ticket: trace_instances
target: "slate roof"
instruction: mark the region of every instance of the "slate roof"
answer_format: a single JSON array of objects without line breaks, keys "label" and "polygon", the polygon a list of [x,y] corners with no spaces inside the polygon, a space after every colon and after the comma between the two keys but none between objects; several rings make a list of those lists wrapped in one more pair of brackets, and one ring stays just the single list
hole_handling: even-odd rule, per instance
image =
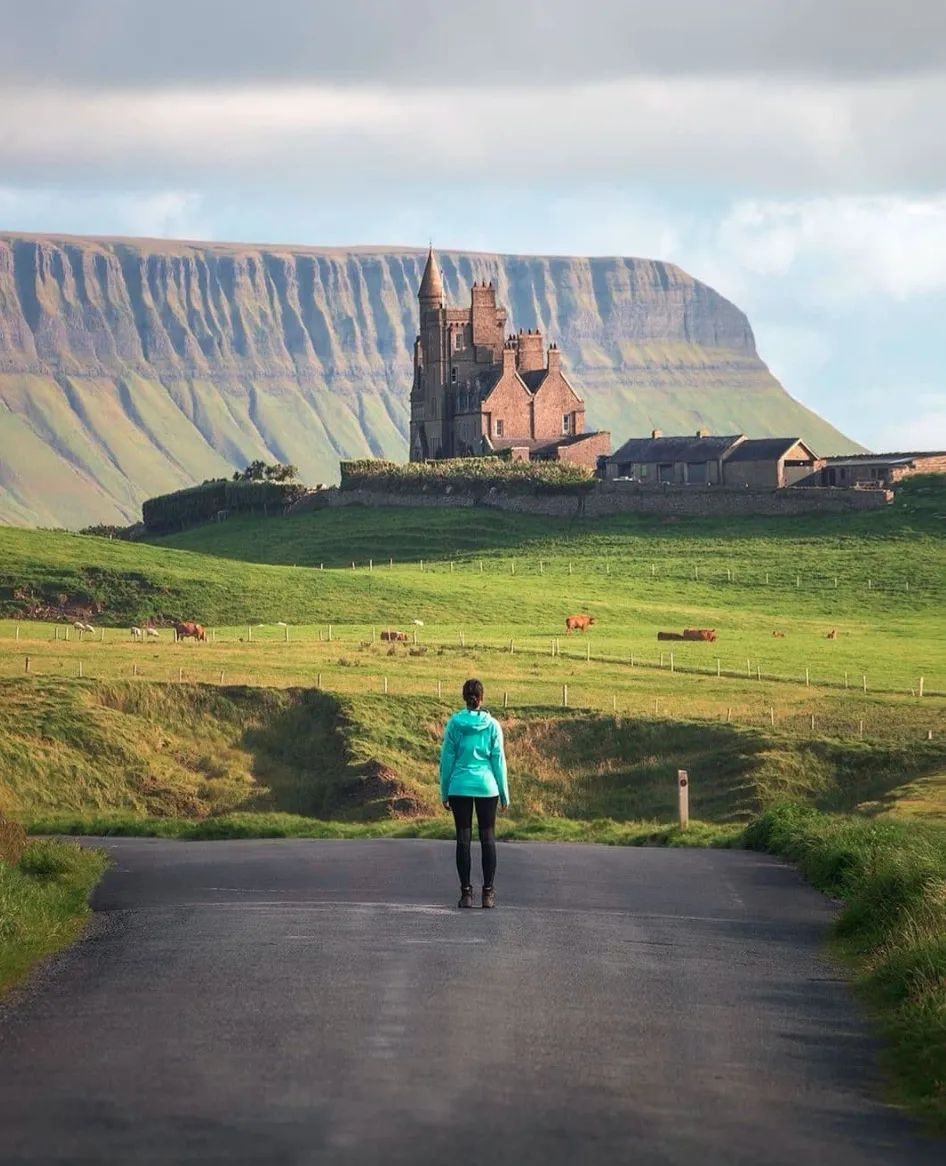
[{"label": "slate roof", "polygon": [[707,436],[700,438],[692,436],[633,438],[623,444],[610,458],[611,462],[657,463],[702,462],[722,459],[732,447],[744,439],[741,434],[724,436]]},{"label": "slate roof", "polygon": [[739,444],[727,458],[727,462],[766,461],[777,461],[788,453],[801,439],[795,437],[787,438],[771,438],[747,439]]},{"label": "slate roof", "polygon": [[519,372],[519,376],[531,392],[535,393],[546,377],[548,372],[547,368],[525,372]]},{"label": "slate roof", "polygon": [[938,457],[946,457],[946,451],[920,451],[915,452],[897,452],[885,454],[866,454],[828,457],[825,463],[831,467],[844,466],[891,465],[908,464],[919,458]]}]

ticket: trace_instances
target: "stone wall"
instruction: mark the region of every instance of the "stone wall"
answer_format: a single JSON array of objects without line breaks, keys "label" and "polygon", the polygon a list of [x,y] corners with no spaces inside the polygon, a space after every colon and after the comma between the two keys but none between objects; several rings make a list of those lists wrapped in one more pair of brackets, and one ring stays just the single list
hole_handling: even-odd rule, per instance
[{"label": "stone wall", "polygon": [[464,508],[479,505],[514,512],[552,516],[593,518],[617,514],[634,513],[684,517],[736,516],[786,516],[810,513],[846,513],[881,509],[892,499],[892,493],[884,490],[857,490],[817,488],[796,488],[781,490],[737,490],[714,487],[677,486],[649,487],[634,483],[598,483],[593,492],[583,497],[567,494],[542,494],[490,491],[481,496],[457,491],[446,492],[438,491],[403,493],[372,491],[363,489],[322,491],[298,504],[295,511],[323,506],[379,506]]}]

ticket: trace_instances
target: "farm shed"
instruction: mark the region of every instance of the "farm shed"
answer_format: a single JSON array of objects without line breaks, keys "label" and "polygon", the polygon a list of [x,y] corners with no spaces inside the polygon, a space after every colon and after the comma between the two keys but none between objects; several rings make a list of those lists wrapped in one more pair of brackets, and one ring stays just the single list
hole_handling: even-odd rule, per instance
[{"label": "farm shed", "polygon": [[777,438],[744,439],[728,455],[724,464],[724,484],[728,486],[753,488],[774,489],[793,485],[814,472],[821,462],[815,453],[799,438]]}]

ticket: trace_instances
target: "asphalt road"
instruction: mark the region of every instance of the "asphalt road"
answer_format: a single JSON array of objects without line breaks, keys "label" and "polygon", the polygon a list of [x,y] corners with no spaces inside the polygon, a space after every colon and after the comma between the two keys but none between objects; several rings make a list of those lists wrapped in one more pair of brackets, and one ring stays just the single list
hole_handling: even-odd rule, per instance
[{"label": "asphalt road", "polygon": [[874,1046],[861,1015],[821,949],[831,906],[777,860],[747,853],[514,844],[501,846],[497,910],[456,911],[450,844],[422,841],[176,843],[118,839],[107,844],[116,862],[97,894],[98,920],[87,938],[61,959],[0,1017],[0,1160],[3,1164],[300,1163],[520,1166],[593,1163],[689,1166],[943,1164],[945,1150],[880,1101]]}]

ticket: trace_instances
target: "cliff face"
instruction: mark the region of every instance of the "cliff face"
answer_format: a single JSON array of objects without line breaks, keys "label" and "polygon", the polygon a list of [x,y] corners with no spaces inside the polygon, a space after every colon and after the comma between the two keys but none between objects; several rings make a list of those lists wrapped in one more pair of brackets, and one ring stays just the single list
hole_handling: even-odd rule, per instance
[{"label": "cliff face", "polygon": [[[411,348],[417,325],[416,295],[425,256],[421,251],[317,249],[0,235],[0,522],[71,526],[136,518],[143,498],[230,472],[256,458],[294,462],[308,482],[335,480],[339,456],[406,457]],[[611,429],[614,443],[651,429],[800,435],[823,454],[855,448],[850,441],[786,394],[758,357],[747,318],[736,307],[671,264],[635,259],[583,259],[442,253],[439,257],[448,301],[465,306],[474,280],[493,280],[516,328],[539,327],[562,348],[568,375],[587,401],[589,426]]]}]

